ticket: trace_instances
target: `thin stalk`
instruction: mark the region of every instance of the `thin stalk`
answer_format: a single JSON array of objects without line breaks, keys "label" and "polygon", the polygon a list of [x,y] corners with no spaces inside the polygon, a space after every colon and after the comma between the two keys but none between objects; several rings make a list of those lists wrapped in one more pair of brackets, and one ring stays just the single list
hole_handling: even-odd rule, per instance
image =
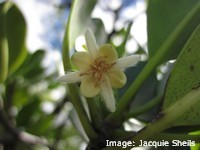
[{"label": "thin stalk", "polygon": [[97,129],[100,127],[103,121],[103,118],[102,113],[99,107],[98,106],[97,100],[93,98],[87,98],[87,103],[88,105],[91,118],[91,120],[94,128],[95,127]]},{"label": "thin stalk", "polygon": [[73,85],[68,85],[70,98],[71,98],[71,101],[77,113],[81,123],[89,139],[92,140],[96,138],[97,136],[97,135],[92,126],[85,110],[80,98],[77,88]]},{"label": "thin stalk", "polygon": [[162,100],[163,95],[160,95],[156,97],[151,100],[147,103],[141,106],[126,114],[125,113],[125,118],[126,120],[132,117],[134,117],[146,112],[159,104]]}]

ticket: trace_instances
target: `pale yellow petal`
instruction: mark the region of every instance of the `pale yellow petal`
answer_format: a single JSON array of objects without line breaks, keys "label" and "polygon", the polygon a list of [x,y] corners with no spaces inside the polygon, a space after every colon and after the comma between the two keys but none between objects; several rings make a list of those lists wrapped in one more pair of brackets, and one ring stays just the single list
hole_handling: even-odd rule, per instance
[{"label": "pale yellow petal", "polygon": [[120,88],[124,86],[127,80],[126,76],[123,72],[119,70],[120,71],[113,71],[108,73],[108,76],[111,84],[113,88]]},{"label": "pale yellow petal", "polygon": [[73,54],[71,59],[72,63],[76,68],[77,66],[77,69],[81,70],[85,70],[89,68],[92,61],[91,58],[90,54],[87,52],[77,52]]},{"label": "pale yellow petal", "polygon": [[73,72],[67,73],[67,74],[60,77],[58,79],[59,82],[68,84],[73,83],[80,82],[83,78],[83,76],[80,76],[81,72],[76,71],[78,72]]},{"label": "pale yellow petal", "polygon": [[81,93],[83,96],[88,97],[93,97],[99,94],[100,92],[100,87],[95,85],[95,84],[91,79],[87,79],[87,78],[83,80],[82,79],[80,87]]},{"label": "pale yellow petal", "polygon": [[88,28],[87,30],[86,28],[85,35],[86,43],[88,51],[91,55],[93,59],[95,59],[97,55],[98,49],[98,48],[94,35],[92,31]]},{"label": "pale yellow petal", "polygon": [[137,65],[137,62],[141,60],[141,55],[131,55],[126,57],[120,58],[116,61],[116,65],[114,65],[120,69],[123,69],[134,66],[136,63]]},{"label": "pale yellow petal", "polygon": [[100,56],[104,57],[105,56],[107,61],[109,62],[113,62],[117,60],[118,56],[118,55],[116,51],[112,45],[108,44],[106,44],[102,45],[99,49],[99,52]]},{"label": "pale yellow petal", "polygon": [[101,85],[101,93],[102,99],[106,107],[110,112],[114,112],[116,109],[116,102],[113,92],[110,82],[107,76],[105,76],[105,80],[104,81]]}]

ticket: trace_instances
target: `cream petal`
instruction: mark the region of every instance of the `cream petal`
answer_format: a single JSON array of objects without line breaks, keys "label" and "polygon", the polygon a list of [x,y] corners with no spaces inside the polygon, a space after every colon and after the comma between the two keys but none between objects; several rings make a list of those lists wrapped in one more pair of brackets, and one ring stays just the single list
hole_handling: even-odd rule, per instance
[{"label": "cream petal", "polygon": [[82,70],[87,70],[90,66],[90,65],[92,62],[90,54],[87,52],[77,52],[73,54],[71,59],[72,63],[76,68],[77,66],[77,69]]},{"label": "cream petal", "polygon": [[135,65],[137,62],[141,60],[141,56],[139,55],[131,55],[126,57],[120,58],[116,61],[116,65],[115,66],[120,69],[124,69]]},{"label": "cream petal", "polygon": [[101,85],[101,93],[102,99],[105,105],[110,112],[114,112],[116,109],[116,102],[113,92],[111,85],[109,81],[108,77],[105,77],[105,79],[103,83]]},{"label": "cream petal", "polygon": [[58,79],[59,82],[68,84],[73,83],[80,82],[83,78],[83,76],[80,76],[81,72],[77,71],[78,72],[73,72],[67,73],[67,74],[60,77]]},{"label": "cream petal", "polygon": [[95,86],[95,84],[91,79],[87,78],[86,78],[82,80],[81,83],[80,87],[81,93],[83,96],[88,97],[93,97],[99,94],[100,92],[100,88],[99,86]]},{"label": "cream petal", "polygon": [[125,72],[123,72],[119,70],[120,71],[113,71],[108,73],[108,76],[111,84],[113,88],[120,88],[124,86],[127,80],[126,75],[123,73]]},{"label": "cream petal", "polygon": [[85,36],[87,48],[93,59],[95,59],[97,55],[98,51],[98,46],[97,46],[95,38],[93,32],[88,28],[87,30],[86,28],[85,35]]},{"label": "cream petal", "polygon": [[105,44],[101,46],[100,45],[99,52],[100,56],[105,56],[107,61],[109,62],[113,62],[117,60],[118,56],[117,52],[111,44]]}]

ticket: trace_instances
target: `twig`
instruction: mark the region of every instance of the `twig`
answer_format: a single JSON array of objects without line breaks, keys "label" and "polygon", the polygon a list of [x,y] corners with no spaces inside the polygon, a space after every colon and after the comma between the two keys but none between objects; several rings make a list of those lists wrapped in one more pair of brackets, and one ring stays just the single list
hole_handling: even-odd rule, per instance
[{"label": "twig", "polygon": [[57,104],[53,112],[51,113],[54,115],[59,114],[62,109],[65,105],[65,103],[69,101],[69,99],[68,95],[64,97],[64,99],[57,103]]},{"label": "twig", "polygon": [[5,116],[5,112],[2,110],[0,110],[0,121],[7,131],[11,133],[13,135],[11,136],[7,136],[4,138],[1,137],[0,140],[2,142],[10,142],[18,140],[24,143],[36,145],[42,145],[47,147],[51,147],[48,142],[45,138],[38,137],[34,135],[32,135],[26,132],[22,131],[20,131],[16,128],[15,127]]}]

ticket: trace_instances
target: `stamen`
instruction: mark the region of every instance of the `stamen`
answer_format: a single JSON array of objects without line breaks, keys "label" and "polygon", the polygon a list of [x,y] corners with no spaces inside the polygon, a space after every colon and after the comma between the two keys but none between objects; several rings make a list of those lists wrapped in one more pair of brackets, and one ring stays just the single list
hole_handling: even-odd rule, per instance
[{"label": "stamen", "polygon": [[110,69],[117,63],[115,62],[109,64],[109,62],[108,64],[106,60],[107,56],[103,56],[105,57],[97,57],[99,58],[95,59],[94,64],[90,65],[90,69],[89,70],[85,72],[80,74],[80,76],[86,75],[90,76],[90,78],[94,81],[95,85],[95,86],[99,86],[102,81],[103,83],[104,79],[104,73],[105,75],[108,71]]}]

